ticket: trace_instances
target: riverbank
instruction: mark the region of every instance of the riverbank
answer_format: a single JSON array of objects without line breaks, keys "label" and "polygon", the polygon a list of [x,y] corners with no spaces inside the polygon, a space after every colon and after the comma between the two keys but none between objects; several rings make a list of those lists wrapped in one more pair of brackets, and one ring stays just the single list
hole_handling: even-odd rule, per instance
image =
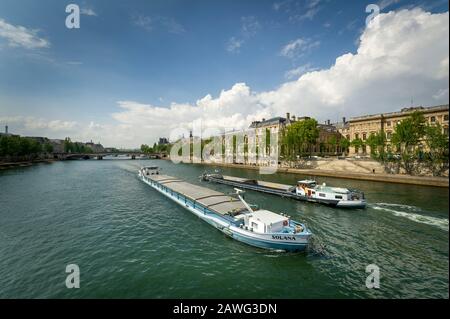
[{"label": "riverbank", "polygon": [[40,159],[38,160],[29,161],[11,162],[0,162],[0,170],[1,170],[18,167],[26,167],[31,166],[36,164],[45,163],[52,163],[58,160],[54,159]]},{"label": "riverbank", "polygon": [[[310,169],[305,169],[289,168],[279,167],[276,172],[296,174],[313,177],[315,176],[340,178],[347,179],[394,183],[399,184],[404,184],[426,186],[442,187],[447,188],[449,187],[449,181],[448,177],[413,176],[400,174],[371,173],[367,173],[355,171],[342,170]],[[237,168],[259,170],[259,166],[246,165],[240,164],[210,163],[202,163],[202,165]]]}]

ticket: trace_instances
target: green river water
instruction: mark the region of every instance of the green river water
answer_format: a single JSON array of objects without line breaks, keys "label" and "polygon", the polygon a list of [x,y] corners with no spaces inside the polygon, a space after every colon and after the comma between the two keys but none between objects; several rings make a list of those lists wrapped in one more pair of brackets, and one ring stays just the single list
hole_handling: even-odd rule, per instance
[{"label": "green river water", "polygon": [[[159,165],[167,174],[225,192],[232,192],[231,187],[202,182],[197,178],[206,169],[215,169],[201,165],[175,164],[168,161],[134,160],[68,161],[0,171],[0,298],[331,298],[448,298],[449,235],[448,214],[449,202],[448,189],[359,181],[318,178],[319,182],[363,190],[370,205],[366,210],[343,210],[247,191],[246,200],[263,208],[291,215],[293,219],[306,223],[314,235],[313,246],[305,253],[285,253],[268,251],[252,247],[231,239],[138,180],[137,171],[141,165]],[[287,174],[258,176],[258,171],[226,168],[224,174],[292,184],[302,176]],[[77,264],[80,269],[80,289],[65,288],[67,264]],[[375,263],[380,269],[380,289],[366,289],[366,267]]]}]

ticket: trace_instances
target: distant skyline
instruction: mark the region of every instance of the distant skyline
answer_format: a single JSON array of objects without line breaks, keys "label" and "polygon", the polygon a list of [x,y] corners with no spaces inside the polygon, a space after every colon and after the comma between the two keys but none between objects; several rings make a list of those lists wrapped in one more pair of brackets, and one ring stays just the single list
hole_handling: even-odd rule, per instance
[{"label": "distant skyline", "polygon": [[[159,137],[169,137],[170,131],[178,127],[189,128],[193,121],[201,121],[205,127],[242,129],[253,121],[287,114],[316,117],[320,122],[330,119],[333,123],[343,117],[394,111],[413,104],[426,106],[449,104],[449,30],[448,1],[396,0],[366,1],[311,0],[247,1],[137,1],[119,1],[1,0],[0,6],[0,130],[8,123],[10,133],[55,138],[70,136],[73,140],[101,142],[105,146],[131,148],[156,142]],[[65,7],[71,3],[78,4],[81,9],[81,29],[67,29]],[[372,3],[377,4],[381,11],[379,16],[366,27],[366,6]]]}]

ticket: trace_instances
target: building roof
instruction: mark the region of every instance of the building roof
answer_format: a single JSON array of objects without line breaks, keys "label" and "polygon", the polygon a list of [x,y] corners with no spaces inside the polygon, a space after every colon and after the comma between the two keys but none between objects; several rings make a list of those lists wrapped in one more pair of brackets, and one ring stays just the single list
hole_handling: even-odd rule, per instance
[{"label": "building roof", "polygon": [[360,116],[351,118],[350,121],[354,122],[355,121],[362,121],[372,119],[377,119],[382,117],[385,118],[389,118],[408,115],[416,111],[423,112],[423,113],[428,112],[433,112],[448,111],[449,109],[449,105],[447,104],[448,105],[443,105],[427,107],[420,106],[416,107],[412,107],[404,108],[400,111],[385,113],[381,113],[369,115]]},{"label": "building roof", "polygon": [[320,129],[324,130],[328,132],[336,132],[337,130],[336,126],[335,126],[331,124],[319,124],[321,123],[317,124],[317,127]]},{"label": "building roof", "polygon": [[261,121],[254,121],[250,126],[250,128],[255,128],[269,126],[271,125],[284,123],[286,122],[286,118],[280,117],[275,117],[273,118]]}]

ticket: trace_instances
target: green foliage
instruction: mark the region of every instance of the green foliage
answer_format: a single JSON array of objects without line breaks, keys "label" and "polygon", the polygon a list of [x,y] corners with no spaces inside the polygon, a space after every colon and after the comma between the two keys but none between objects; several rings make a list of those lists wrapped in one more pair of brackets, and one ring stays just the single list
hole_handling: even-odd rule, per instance
[{"label": "green foliage", "polygon": [[417,148],[420,141],[425,135],[426,121],[422,113],[418,112],[413,112],[410,116],[399,123],[396,127],[391,140],[399,151],[400,157],[399,165],[405,170],[407,174],[414,174],[418,167],[416,164],[418,152]]},{"label": "green foliage", "polygon": [[348,152],[348,150],[351,144],[349,140],[346,138],[341,138],[339,142],[340,146],[343,151],[344,152]]},{"label": "green foliage", "polygon": [[145,154],[149,154],[153,153],[153,148],[150,147],[146,144],[142,144],[140,148],[141,151]]},{"label": "green foliage", "polygon": [[319,136],[319,130],[317,126],[317,121],[314,119],[307,119],[305,120],[296,122],[287,127],[283,134],[283,152],[285,156],[289,159],[295,159],[297,155],[303,155],[305,151],[309,151],[310,155],[312,150],[312,146],[315,145]]},{"label": "green foliage", "polygon": [[30,156],[32,157],[37,155],[42,152],[42,145],[36,141],[32,139],[23,137],[15,136],[0,136],[0,157],[11,156],[16,156],[21,157],[26,156]]},{"label": "green foliage", "polygon": [[338,144],[338,140],[336,136],[334,135],[333,135],[328,139],[328,143],[331,147],[333,151],[333,152],[337,152],[336,147]]},{"label": "green foliage", "polygon": [[427,125],[425,128],[425,142],[428,148],[428,152],[425,155],[425,161],[426,165],[434,176],[440,176],[443,172],[449,168],[449,141],[448,136],[443,133],[441,125],[437,123],[436,125]]},{"label": "green foliage", "polygon": [[54,149],[52,144],[48,143],[45,143],[43,146],[43,148],[44,152],[48,153],[52,153]]},{"label": "green foliage", "polygon": [[381,159],[385,157],[386,135],[384,132],[378,132],[376,133],[371,133],[369,137],[368,137],[366,141],[366,145],[370,146],[371,152],[371,156],[376,159],[381,158]]},{"label": "green foliage", "polygon": [[410,151],[415,147],[416,147],[420,140],[425,134],[426,121],[422,113],[416,111],[407,118],[402,121],[396,126],[394,134],[392,136],[392,144],[399,146],[403,150]]},{"label": "green foliage", "polygon": [[353,140],[352,140],[350,144],[352,146],[359,149],[360,148],[365,145],[363,141],[361,140],[363,139],[357,138]]},{"label": "green foliage", "polygon": [[76,142],[72,142],[70,138],[68,136],[64,141],[64,152],[67,153],[87,154],[89,154],[93,153],[93,150],[89,147],[85,145],[82,143]]}]

